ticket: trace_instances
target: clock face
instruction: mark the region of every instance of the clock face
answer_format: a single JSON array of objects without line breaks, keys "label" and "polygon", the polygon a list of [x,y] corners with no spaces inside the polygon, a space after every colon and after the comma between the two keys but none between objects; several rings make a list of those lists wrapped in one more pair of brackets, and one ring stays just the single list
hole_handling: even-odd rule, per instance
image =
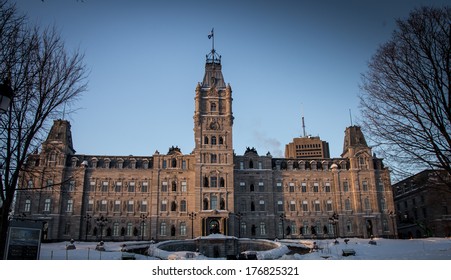
[{"label": "clock face", "polygon": [[211,122],[210,127],[210,129],[215,130],[216,130],[220,127],[219,126],[217,122]]}]

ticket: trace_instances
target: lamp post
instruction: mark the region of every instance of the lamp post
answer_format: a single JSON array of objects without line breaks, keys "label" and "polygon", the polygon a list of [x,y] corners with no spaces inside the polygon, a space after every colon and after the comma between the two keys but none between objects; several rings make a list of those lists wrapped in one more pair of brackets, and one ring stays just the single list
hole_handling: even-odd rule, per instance
[{"label": "lamp post", "polygon": [[86,226],[85,237],[85,241],[87,241],[88,231],[89,233],[89,227],[92,216],[88,214],[84,216],[84,218],[86,221]]},{"label": "lamp post", "polygon": [[282,223],[282,239],[286,238],[285,237],[285,233],[284,222],[286,217],[287,216],[283,213],[279,215],[280,220]]},{"label": "lamp post", "polygon": [[0,113],[4,113],[8,110],[9,106],[14,94],[12,89],[11,87],[11,83],[9,78],[6,78],[0,86]]},{"label": "lamp post", "polygon": [[391,218],[392,222],[393,238],[396,239],[396,229],[395,222],[396,214],[395,212],[390,210],[389,213],[389,217]]},{"label": "lamp post", "polygon": [[196,213],[192,212],[188,214],[189,218],[191,221],[191,231],[192,239],[195,237],[193,237],[194,235],[194,220],[196,217]]},{"label": "lamp post", "polygon": [[101,238],[100,238],[102,242],[103,236],[103,229],[106,224],[108,221],[107,217],[106,219],[103,215],[95,220],[97,224],[100,228]]},{"label": "lamp post", "polygon": [[142,214],[140,215],[141,223],[141,240],[144,240],[144,229],[145,221],[147,218],[148,217],[147,214]]},{"label": "lamp post", "polygon": [[332,216],[329,219],[329,223],[332,225],[333,229],[333,234],[335,239],[337,238],[336,227],[336,226],[338,223],[338,218],[339,218],[337,213],[335,211]]}]

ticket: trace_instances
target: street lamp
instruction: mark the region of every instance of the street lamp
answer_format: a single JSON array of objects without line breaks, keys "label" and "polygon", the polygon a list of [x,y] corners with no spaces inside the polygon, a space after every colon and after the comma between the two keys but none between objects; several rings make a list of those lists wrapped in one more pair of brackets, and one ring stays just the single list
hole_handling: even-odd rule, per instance
[{"label": "street lamp", "polygon": [[146,220],[148,216],[146,214],[142,214],[140,215],[141,223],[141,240],[145,239],[144,238],[144,230],[145,220]]},{"label": "street lamp", "polygon": [[106,219],[103,215],[95,220],[97,224],[100,228],[101,238],[100,238],[102,242],[103,236],[103,229],[106,224],[108,221],[107,217]]},{"label": "street lamp", "polygon": [[389,213],[389,217],[391,218],[392,222],[393,237],[395,240],[396,236],[396,231],[395,222],[396,214],[395,212],[390,210]]},{"label": "street lamp", "polygon": [[8,110],[9,106],[14,94],[12,89],[11,87],[11,83],[9,78],[8,78],[4,80],[4,81],[0,86],[0,113],[4,113]]},{"label": "street lamp", "polygon": [[196,217],[196,213],[192,212],[188,214],[189,218],[191,221],[191,228],[192,238],[193,240],[194,226],[194,220]]},{"label": "street lamp", "polygon": [[86,221],[86,228],[85,237],[85,241],[87,241],[87,239],[89,228],[90,223],[92,216],[91,216],[88,214],[84,216],[84,218]]},{"label": "street lamp", "polygon": [[329,223],[332,225],[333,229],[334,238],[336,239],[337,238],[336,227],[337,223],[338,225],[338,219],[339,217],[337,213],[335,211],[332,216],[329,219]]},{"label": "street lamp", "polygon": [[279,215],[280,220],[282,223],[282,239],[286,238],[285,237],[285,233],[284,222],[286,217],[287,216],[283,213]]}]

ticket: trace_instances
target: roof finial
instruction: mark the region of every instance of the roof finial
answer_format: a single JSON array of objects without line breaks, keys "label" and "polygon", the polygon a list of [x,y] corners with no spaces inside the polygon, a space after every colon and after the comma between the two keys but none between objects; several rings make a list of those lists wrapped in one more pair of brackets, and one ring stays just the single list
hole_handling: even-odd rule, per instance
[{"label": "roof finial", "polygon": [[210,53],[206,56],[207,58],[207,63],[212,63],[214,67],[214,65],[215,63],[220,64],[221,62],[221,56],[217,54],[214,48],[214,28],[212,28],[208,36],[208,39],[212,39],[212,48]]}]

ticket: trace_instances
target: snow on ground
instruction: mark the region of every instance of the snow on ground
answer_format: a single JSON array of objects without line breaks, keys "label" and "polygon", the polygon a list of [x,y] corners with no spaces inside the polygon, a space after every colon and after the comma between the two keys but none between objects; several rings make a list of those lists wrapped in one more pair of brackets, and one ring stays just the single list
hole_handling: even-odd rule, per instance
[{"label": "snow on ground", "polygon": [[[319,249],[313,252],[306,254],[288,254],[284,255],[279,259],[286,260],[322,260],[326,259],[333,260],[451,260],[451,239],[447,238],[435,238],[404,240],[394,239],[381,239],[375,238],[376,245],[370,245],[368,239],[350,238],[347,244],[342,239],[338,239],[339,244],[335,245],[333,240],[278,240],[283,244],[292,246],[296,246],[312,248],[315,241]],[[70,244],[69,242],[45,243],[41,245],[40,260],[120,260],[122,256],[121,248],[124,242],[104,242],[105,251],[99,251],[95,250],[97,242],[79,242],[75,241],[76,250],[66,250],[66,246]],[[157,258],[143,255],[135,254],[136,260],[157,260]],[[353,249],[355,252],[355,256],[342,256],[342,249]],[[140,242],[125,242],[129,247]],[[199,256],[195,258],[205,260],[206,256]]]}]

